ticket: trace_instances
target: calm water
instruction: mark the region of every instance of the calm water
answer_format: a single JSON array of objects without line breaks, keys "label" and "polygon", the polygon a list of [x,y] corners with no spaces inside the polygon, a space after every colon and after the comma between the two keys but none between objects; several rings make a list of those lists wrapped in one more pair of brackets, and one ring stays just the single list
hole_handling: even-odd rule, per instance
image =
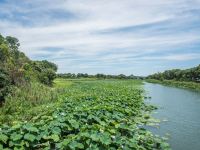
[{"label": "calm water", "polygon": [[152,99],[147,101],[159,107],[159,109],[152,115],[155,117],[160,119],[161,120],[165,119],[169,120],[166,122],[162,122],[159,129],[154,128],[150,130],[156,134],[163,136],[167,133],[171,134],[170,135],[169,143],[170,143],[172,150],[200,150],[200,92],[196,92],[188,90],[171,87],[169,87],[157,84],[145,83],[144,87],[147,92],[148,90],[148,96],[152,96]]}]

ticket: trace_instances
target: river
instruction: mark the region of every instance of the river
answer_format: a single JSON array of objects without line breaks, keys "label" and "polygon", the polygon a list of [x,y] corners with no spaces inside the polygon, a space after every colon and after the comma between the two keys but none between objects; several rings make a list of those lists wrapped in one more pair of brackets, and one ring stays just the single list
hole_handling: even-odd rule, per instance
[{"label": "river", "polygon": [[163,136],[167,133],[170,134],[169,140],[168,141],[172,149],[173,150],[200,150],[200,92],[195,92],[195,91],[178,88],[170,87],[157,84],[145,83],[144,88],[147,92],[147,94],[152,98],[147,102],[154,105],[160,107],[153,114],[154,117],[163,120],[163,119],[169,121],[161,122],[159,128],[149,128],[153,133],[158,135]]}]

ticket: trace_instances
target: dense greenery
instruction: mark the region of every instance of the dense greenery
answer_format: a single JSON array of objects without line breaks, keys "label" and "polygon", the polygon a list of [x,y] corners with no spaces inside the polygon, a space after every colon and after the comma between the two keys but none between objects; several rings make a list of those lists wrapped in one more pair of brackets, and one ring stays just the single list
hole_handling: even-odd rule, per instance
[{"label": "dense greenery", "polygon": [[42,83],[48,85],[52,85],[52,81],[54,80],[56,76],[57,66],[54,64],[45,60],[46,61],[33,61],[28,58],[24,53],[19,51],[19,47],[20,45],[18,39],[8,36],[4,38],[1,34],[0,37],[0,103],[2,103],[7,95],[13,91],[11,90],[15,87],[26,86],[30,86],[31,82],[37,82]]},{"label": "dense greenery", "polygon": [[166,85],[174,86],[184,88],[192,89],[200,91],[200,64],[199,66],[192,68],[184,70],[177,69],[167,70],[162,73],[156,73],[147,77],[146,80],[147,81],[153,83],[158,83]]},{"label": "dense greenery", "polygon": [[196,82],[200,82],[200,64],[199,66],[192,68],[184,70],[176,69],[171,70],[167,70],[162,73],[156,73],[147,77],[149,79],[164,80],[168,80],[185,81]]},{"label": "dense greenery", "polygon": [[63,74],[61,73],[57,75],[59,78],[71,79],[84,78],[89,78],[104,79],[143,79],[143,77],[131,75],[127,76],[123,74],[115,75],[98,74],[94,75],[89,75],[86,73],[80,73],[76,74],[70,73],[65,73]]},{"label": "dense greenery", "polygon": [[[56,88],[49,87],[42,84],[35,82],[33,82],[29,84],[30,85],[14,87],[12,92],[6,97],[2,107],[0,109],[0,124],[3,123],[11,124],[17,120],[24,121],[28,121],[39,113],[43,111],[48,111],[46,107],[48,105],[52,105],[57,101],[58,97],[62,92],[60,89]],[[57,105],[53,106],[56,107],[56,106]]]},{"label": "dense greenery", "polygon": [[168,149],[168,145],[160,138],[153,136],[154,135],[142,127],[150,122],[150,118],[149,114],[152,110],[153,107],[146,105],[143,100],[143,91],[140,86],[141,82],[140,81],[126,80],[90,80],[83,81],[79,80],[70,81],[58,79],[56,82],[55,88],[67,86],[62,94],[60,94],[59,99],[52,105],[46,105],[46,111],[38,112],[28,123],[24,122],[14,122],[12,126],[2,125],[0,127],[0,149],[6,148],[15,149],[67,149],[71,150],[80,149],[94,150],[103,149],[101,150],[110,149],[114,150],[116,149],[120,150],[125,149],[145,150],[160,149]]},{"label": "dense greenery", "polygon": [[[103,74],[91,75],[79,73],[80,74],[58,74],[57,77],[66,78],[66,79],[55,79],[56,77],[57,66],[53,63],[49,62],[45,60],[41,61],[35,61],[31,60],[23,53],[19,51],[19,40],[13,37],[4,37],[0,35],[0,127],[0,149],[12,149],[16,150],[33,149],[62,149],[77,150],[75,149],[101,150],[108,149],[113,150],[134,149],[136,150],[169,149],[169,145],[163,139],[153,135],[153,134],[145,129],[145,125],[152,125],[155,121],[150,117],[150,113],[155,107],[144,104],[143,93],[140,80],[115,80],[118,79],[142,79],[132,75],[128,76],[122,75],[105,75]],[[111,79],[109,80],[99,80],[101,79]]]}]

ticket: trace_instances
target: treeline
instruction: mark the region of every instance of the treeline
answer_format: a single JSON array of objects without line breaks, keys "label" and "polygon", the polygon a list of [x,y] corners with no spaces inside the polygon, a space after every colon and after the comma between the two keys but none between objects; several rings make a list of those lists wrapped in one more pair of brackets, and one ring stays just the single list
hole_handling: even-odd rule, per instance
[{"label": "treeline", "polygon": [[7,95],[12,91],[12,87],[25,86],[31,82],[36,82],[48,85],[51,85],[53,80],[57,77],[56,76],[57,66],[53,63],[46,61],[47,60],[41,61],[33,61],[28,58],[23,52],[20,52],[19,48],[20,44],[18,39],[10,36],[4,37],[0,34],[0,103],[2,103]]},{"label": "treeline", "polygon": [[115,75],[108,75],[102,74],[90,75],[86,73],[80,73],[76,74],[72,73],[59,73],[61,74],[57,74],[57,77],[61,78],[70,79],[85,78],[90,78],[105,79],[143,79],[143,77],[136,76],[132,75],[127,76],[123,74]]},{"label": "treeline", "polygon": [[183,70],[179,69],[177,69],[167,70],[161,73],[156,73],[147,77],[149,79],[164,80],[168,80],[185,81],[196,82],[200,82],[200,64],[199,66],[188,69]]}]

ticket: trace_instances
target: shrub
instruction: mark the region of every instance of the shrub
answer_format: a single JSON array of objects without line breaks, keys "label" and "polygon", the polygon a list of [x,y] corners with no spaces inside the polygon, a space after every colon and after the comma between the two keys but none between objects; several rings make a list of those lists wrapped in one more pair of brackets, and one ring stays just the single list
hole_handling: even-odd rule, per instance
[{"label": "shrub", "polygon": [[8,73],[4,70],[0,68],[0,102],[1,104],[4,100],[4,97],[8,94],[9,90],[9,87],[11,83],[10,80]]}]

